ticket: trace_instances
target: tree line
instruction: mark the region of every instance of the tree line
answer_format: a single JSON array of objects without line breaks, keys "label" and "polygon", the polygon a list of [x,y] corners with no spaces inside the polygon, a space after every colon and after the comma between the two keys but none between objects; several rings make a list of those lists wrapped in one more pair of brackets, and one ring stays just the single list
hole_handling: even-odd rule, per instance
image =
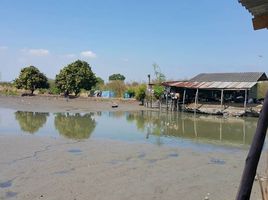
[{"label": "tree line", "polygon": [[29,90],[31,95],[33,95],[34,91],[38,89],[40,93],[40,91],[48,90],[50,94],[63,94],[67,96],[71,94],[78,96],[81,91],[91,91],[93,92],[97,90],[113,90],[116,94],[117,97],[123,97],[124,93],[127,93],[129,97],[134,97],[139,100],[144,99],[146,94],[146,84],[141,84],[136,82],[124,84],[125,76],[119,73],[110,75],[109,77],[109,81],[106,85],[103,79],[95,75],[92,70],[90,65],[85,61],[78,60],[74,62],[69,64],[61,69],[59,73],[56,75],[55,80],[49,80],[44,73],[40,72],[40,71],[37,67],[33,66],[26,67],[21,70],[19,75],[14,81],[15,88]]}]

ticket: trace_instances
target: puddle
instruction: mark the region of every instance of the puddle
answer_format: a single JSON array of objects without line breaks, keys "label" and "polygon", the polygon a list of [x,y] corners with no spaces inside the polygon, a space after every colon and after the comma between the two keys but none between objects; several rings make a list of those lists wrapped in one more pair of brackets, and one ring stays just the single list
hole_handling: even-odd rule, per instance
[{"label": "puddle", "polygon": [[7,193],[6,191],[5,198],[11,198],[17,196],[18,193],[10,191],[8,191]]},{"label": "puddle", "polygon": [[68,152],[74,154],[79,154],[83,152],[79,149],[71,149],[69,150],[68,151]]},{"label": "puddle", "polygon": [[172,153],[168,154],[168,157],[176,157],[180,156],[176,153]]},{"label": "puddle", "polygon": [[[77,141],[93,138],[108,139],[147,143],[158,145],[162,144],[190,148],[200,151],[216,151],[214,150],[224,151],[228,150],[232,151],[242,149],[247,149],[251,143],[257,124],[257,118],[233,118],[227,119],[220,117],[197,115],[186,113],[161,113],[153,111],[119,112],[78,113],[50,113],[26,112],[9,109],[0,108],[0,135],[4,135],[11,132],[18,135],[33,134],[37,136],[47,136],[55,138],[63,137],[69,139]],[[77,154],[81,153],[81,149],[73,149],[68,152]],[[137,158],[144,158],[145,154],[141,153]],[[178,156],[169,156],[173,158]]]},{"label": "puddle", "polygon": [[210,162],[209,164],[213,164],[224,165],[226,162],[224,160],[212,158],[211,157]]},{"label": "puddle", "polygon": [[5,182],[1,182],[0,184],[0,188],[7,188],[12,186],[12,180],[9,180]]}]

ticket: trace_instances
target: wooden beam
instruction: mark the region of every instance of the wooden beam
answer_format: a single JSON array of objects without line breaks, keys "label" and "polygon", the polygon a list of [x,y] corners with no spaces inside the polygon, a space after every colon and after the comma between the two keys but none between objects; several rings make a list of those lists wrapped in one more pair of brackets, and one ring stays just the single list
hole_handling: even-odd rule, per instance
[{"label": "wooden beam", "polygon": [[265,139],[268,125],[268,93],[267,91],[266,95],[261,113],[259,118],[258,123],[254,137],[247,157],[246,160],[244,169],[240,185],[236,200],[249,200],[250,198],[252,187],[256,173],[260,157]]},{"label": "wooden beam", "polygon": [[198,89],[196,90],[195,101],[195,112],[197,108],[198,98]]},{"label": "wooden beam", "polygon": [[244,105],[244,109],[246,109],[247,103],[247,90],[245,90],[245,94]]},{"label": "wooden beam", "polygon": [[221,93],[221,109],[223,105],[223,97],[224,93],[223,95],[224,91],[222,88]]},{"label": "wooden beam", "polygon": [[186,89],[184,89],[183,98],[183,109],[185,109],[185,101],[186,93]]},{"label": "wooden beam", "polygon": [[254,30],[260,30],[258,29],[268,28],[268,14],[263,14],[265,15],[256,16],[252,19],[253,25]]}]

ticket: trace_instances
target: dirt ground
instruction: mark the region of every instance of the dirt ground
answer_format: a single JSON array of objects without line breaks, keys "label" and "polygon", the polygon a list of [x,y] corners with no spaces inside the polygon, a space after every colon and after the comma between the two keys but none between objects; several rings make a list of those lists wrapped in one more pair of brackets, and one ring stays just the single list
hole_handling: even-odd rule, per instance
[{"label": "dirt ground", "polygon": [[[146,108],[140,105],[140,102],[131,99],[127,100],[121,99],[109,99],[89,97],[70,98],[68,99],[61,96],[31,96],[33,97],[27,96],[23,97],[17,96],[0,96],[0,107],[5,108],[10,108],[23,111],[50,112],[85,112],[108,111],[130,111],[145,110]],[[111,106],[118,105],[118,107],[114,108]]]}]

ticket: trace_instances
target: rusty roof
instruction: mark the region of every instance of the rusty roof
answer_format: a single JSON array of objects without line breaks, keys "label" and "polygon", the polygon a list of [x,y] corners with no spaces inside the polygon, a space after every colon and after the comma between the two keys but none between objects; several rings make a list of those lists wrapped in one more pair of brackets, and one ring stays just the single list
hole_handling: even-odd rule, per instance
[{"label": "rusty roof", "polygon": [[179,81],[175,82],[166,82],[162,84],[165,86],[176,87],[180,88],[199,89],[219,89],[234,90],[245,89],[249,89],[253,87],[258,82],[221,82],[217,81],[211,82],[200,82],[182,81]]}]

